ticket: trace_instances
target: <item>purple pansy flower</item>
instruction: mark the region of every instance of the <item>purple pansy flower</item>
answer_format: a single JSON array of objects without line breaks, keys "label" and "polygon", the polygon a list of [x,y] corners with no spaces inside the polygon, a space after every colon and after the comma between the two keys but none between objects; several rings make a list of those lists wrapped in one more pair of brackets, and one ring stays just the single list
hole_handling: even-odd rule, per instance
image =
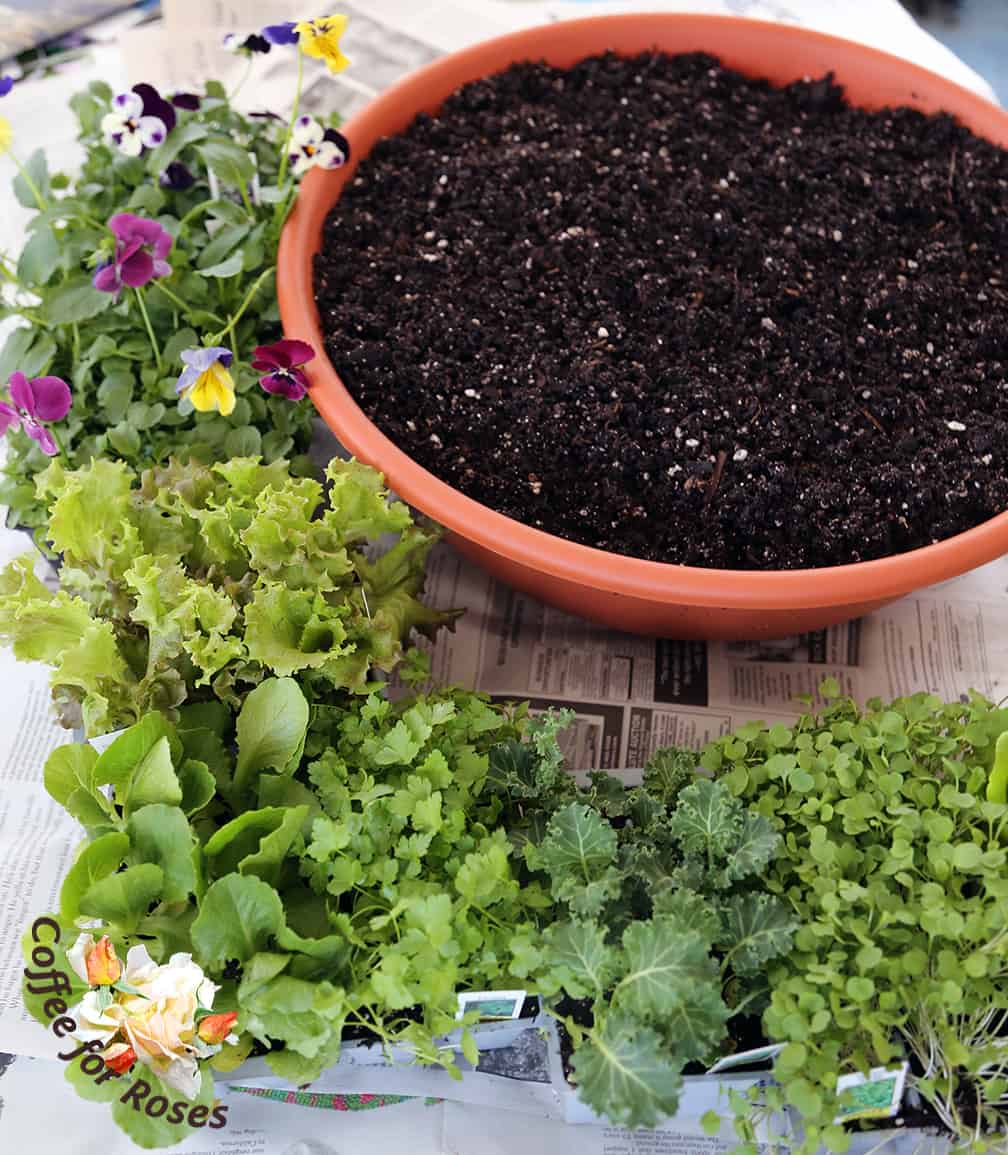
[{"label": "purple pansy flower", "polygon": [[200,109],[201,101],[199,95],[194,93],[182,92],[177,92],[171,97],[170,102],[174,107],[190,111],[194,111]]},{"label": "purple pansy flower", "polygon": [[195,178],[188,166],[179,161],[173,161],[161,174],[159,182],[162,187],[169,188],[175,191],[182,191],[192,186],[195,182]]},{"label": "purple pansy flower", "polygon": [[109,219],[108,226],[116,239],[114,259],[98,268],[93,280],[94,288],[118,295],[124,286],[140,287],[154,279],[170,274],[172,267],[164,260],[172,246],[172,237],[159,223],[128,213],[118,213]]},{"label": "purple pansy flower", "polygon": [[14,78],[9,75],[0,76],[0,97],[6,96],[12,89],[14,84]]},{"label": "purple pansy flower", "polygon": [[171,104],[162,98],[154,87],[146,83],[135,85],[131,91],[117,94],[112,100],[113,110],[104,117],[101,123],[102,132],[124,155],[139,156],[145,148],[153,148],[162,143],[176,123],[176,114]]},{"label": "purple pansy flower", "polygon": [[256,347],[251,362],[252,367],[263,374],[259,383],[267,393],[283,396],[293,401],[299,400],[306,395],[308,384],[307,378],[300,366],[315,358],[313,347],[305,342],[293,339],[281,339],[269,345]]},{"label": "purple pansy flower", "polygon": [[295,22],[283,22],[263,27],[261,35],[270,43],[277,46],[298,44],[299,39]]},{"label": "purple pansy flower", "polygon": [[62,420],[69,411],[72,399],[69,385],[59,377],[45,376],[30,379],[23,373],[19,371],[12,374],[9,381],[11,404],[0,402],[0,435],[12,429],[20,428],[39,445],[43,452],[52,457],[59,451],[51,433],[40,423]]}]

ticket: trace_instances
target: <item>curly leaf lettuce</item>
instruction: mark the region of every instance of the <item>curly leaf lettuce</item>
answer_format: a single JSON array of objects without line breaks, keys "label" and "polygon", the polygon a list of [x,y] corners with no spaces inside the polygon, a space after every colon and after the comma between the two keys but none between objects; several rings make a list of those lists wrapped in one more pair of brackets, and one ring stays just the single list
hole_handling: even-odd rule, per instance
[{"label": "curly leaf lettuce", "polygon": [[0,640],[11,646],[18,660],[44,662],[52,667],[51,680],[75,706],[68,703],[60,714],[65,725],[83,724],[90,732],[101,733],[124,721],[135,721],[136,715],[132,700],[138,681],[120,649],[113,623],[94,617],[86,601],[65,592],[51,593],[35,575],[30,556],[15,559],[0,575]]},{"label": "curly leaf lettuce", "polygon": [[[293,676],[321,692],[365,690],[371,670],[392,671],[415,629],[429,635],[455,615],[427,607],[421,600],[427,555],[438,534],[412,525],[408,507],[390,498],[379,474],[355,461],[329,463],[327,484],[291,476],[287,462],[244,457],[213,465],[170,460],[138,476],[125,463],[100,460],[70,472],[57,460],[38,479],[39,492],[50,501],[52,549],[63,556],[62,592],[54,595],[35,579],[27,562],[17,562],[0,575],[0,640],[13,644],[19,657],[53,665],[52,689],[67,724],[83,724],[90,735],[132,723],[149,710],[160,709],[175,717],[179,704],[216,698],[238,707],[250,689],[270,675]],[[371,544],[388,534],[396,535],[383,553]]]}]

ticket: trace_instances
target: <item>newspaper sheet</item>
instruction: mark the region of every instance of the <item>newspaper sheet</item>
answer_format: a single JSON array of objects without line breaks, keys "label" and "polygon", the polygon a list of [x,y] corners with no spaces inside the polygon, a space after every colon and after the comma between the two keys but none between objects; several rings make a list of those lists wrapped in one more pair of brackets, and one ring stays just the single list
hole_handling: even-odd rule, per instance
[{"label": "newspaper sheet", "polygon": [[867,617],[819,631],[777,641],[713,642],[654,639],[619,633],[552,608],[491,578],[448,546],[441,545],[432,556],[426,595],[437,607],[469,606],[453,633],[443,632],[431,647],[432,684],[472,684],[499,700],[530,698],[534,709],[569,708],[577,715],[565,738],[568,761],[581,770],[625,771],[628,781],[656,749],[667,744],[697,748],[747,721],[793,718],[805,708],[798,695],[815,698],[823,678],[834,677],[844,691],[861,700],[927,691],[949,699],[975,689],[997,701],[1008,694],[1008,559],[1001,559],[969,575],[896,602]]},{"label": "newspaper sheet", "polygon": [[[858,622],[782,642],[754,644],[678,642],[621,635],[560,613],[491,580],[444,545],[434,556],[428,594],[437,605],[470,607],[454,634],[444,634],[432,651],[436,680],[472,683],[498,698],[531,698],[538,709],[570,705],[577,715],[568,737],[569,762],[576,767],[616,769],[631,778],[653,749],[669,743],[697,746],[745,720],[794,716],[794,694],[813,693],[827,674],[859,698],[928,689],[947,697],[973,687],[999,699],[1008,684],[1008,560],[906,599]],[[20,937],[31,916],[52,907],[81,833],[44,792],[41,770],[47,753],[68,736],[50,717],[46,672],[0,652],[0,1051],[28,1056],[0,1066],[0,1150],[41,1149],[110,1155],[133,1149],[103,1108],[81,1101],[61,1080],[48,1034],[26,1018],[19,1001]],[[616,1128],[572,1128],[543,1118],[552,1111],[545,1096],[515,1088],[494,1101],[475,1091],[476,1104],[430,1102],[452,1091],[417,1074],[412,1082],[397,1075],[396,1088],[356,1088],[421,1096],[381,1111],[339,1115],[294,1103],[279,1110],[267,1087],[221,1092],[233,1109],[226,1130],[200,1133],[176,1149],[189,1155],[330,1155],[366,1144],[376,1155],[523,1151],[530,1155],[671,1155],[719,1152],[726,1147],[687,1128],[635,1134]],[[710,0],[581,4],[568,0],[347,0],[353,26],[346,45],[356,68],[334,79],[322,72],[306,98],[311,109],[352,111],[375,92],[441,53],[496,33],[582,13],[644,7],[725,12],[803,23],[894,49],[989,96],[989,86],[917,27],[894,0]],[[294,15],[286,0],[165,0],[166,24],[124,34],[119,54],[105,45],[75,71],[21,87],[4,104],[17,136],[50,146],[63,169],[75,164],[73,122],[64,105],[67,93],[94,76],[183,86],[215,73],[224,32]],[[26,216],[7,199],[0,220],[0,248],[18,251]],[[24,551],[27,539],[0,529],[0,563]],[[258,98],[280,92],[279,75],[267,64],[267,86],[255,89]],[[5,187],[13,174],[9,158],[0,158],[0,179]],[[37,115],[41,99],[47,108],[42,140]]]}]

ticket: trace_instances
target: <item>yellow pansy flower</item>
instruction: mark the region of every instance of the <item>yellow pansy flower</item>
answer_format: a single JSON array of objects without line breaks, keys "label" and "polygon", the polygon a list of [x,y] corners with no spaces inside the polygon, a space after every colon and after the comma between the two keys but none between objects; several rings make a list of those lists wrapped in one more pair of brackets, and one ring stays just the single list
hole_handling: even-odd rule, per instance
[{"label": "yellow pansy flower", "polygon": [[225,417],[235,409],[235,385],[229,370],[233,357],[231,350],[223,347],[210,347],[182,351],[181,358],[186,367],[179,378],[176,387],[178,395],[187,399],[196,410],[203,412],[218,410]]},{"label": "yellow pansy flower", "polygon": [[342,13],[300,22],[295,25],[301,49],[307,56],[325,61],[329,70],[335,73],[343,70],[350,64],[349,60],[343,53],[340,46],[340,39],[348,25],[348,17]]},{"label": "yellow pansy flower", "polygon": [[11,123],[5,117],[0,117],[0,156],[9,151],[13,138],[13,131]]}]

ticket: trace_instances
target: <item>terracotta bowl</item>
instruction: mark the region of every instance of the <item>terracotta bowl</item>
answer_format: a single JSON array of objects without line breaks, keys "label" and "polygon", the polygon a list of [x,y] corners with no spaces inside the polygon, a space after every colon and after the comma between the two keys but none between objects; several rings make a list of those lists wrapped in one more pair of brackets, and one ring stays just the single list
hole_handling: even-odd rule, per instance
[{"label": "terracotta bowl", "polygon": [[844,40],[793,27],[727,17],[669,14],[601,17],[555,24],[497,38],[448,56],[406,78],[368,105],[345,129],[354,152],[353,163],[335,172],[313,171],[304,182],[278,251],[278,293],[285,334],[311,342],[318,355],[308,368],[313,402],[335,435],[358,458],[380,469],[400,496],[449,530],[452,544],[498,578],[552,605],[630,632],[685,638],[764,638],[804,632],[856,617],[921,587],[948,579],[1008,552],[1008,511],[943,542],[883,559],[822,569],[754,572],[705,569],[634,559],[577,544],[526,526],[467,497],[426,471],[379,431],[351,398],[325,353],[313,291],[312,260],[319,247],[324,220],[359,161],[380,138],[403,131],[420,111],[433,113],[457,87],[525,60],[542,59],[563,69],[606,49],[629,55],[656,48],[672,53],[703,51],[718,56],[726,66],[780,83],[833,71],[853,102],[867,108],[904,105],[926,112],[949,111],[979,135],[1008,147],[1008,114],[968,90],[904,60]]}]

